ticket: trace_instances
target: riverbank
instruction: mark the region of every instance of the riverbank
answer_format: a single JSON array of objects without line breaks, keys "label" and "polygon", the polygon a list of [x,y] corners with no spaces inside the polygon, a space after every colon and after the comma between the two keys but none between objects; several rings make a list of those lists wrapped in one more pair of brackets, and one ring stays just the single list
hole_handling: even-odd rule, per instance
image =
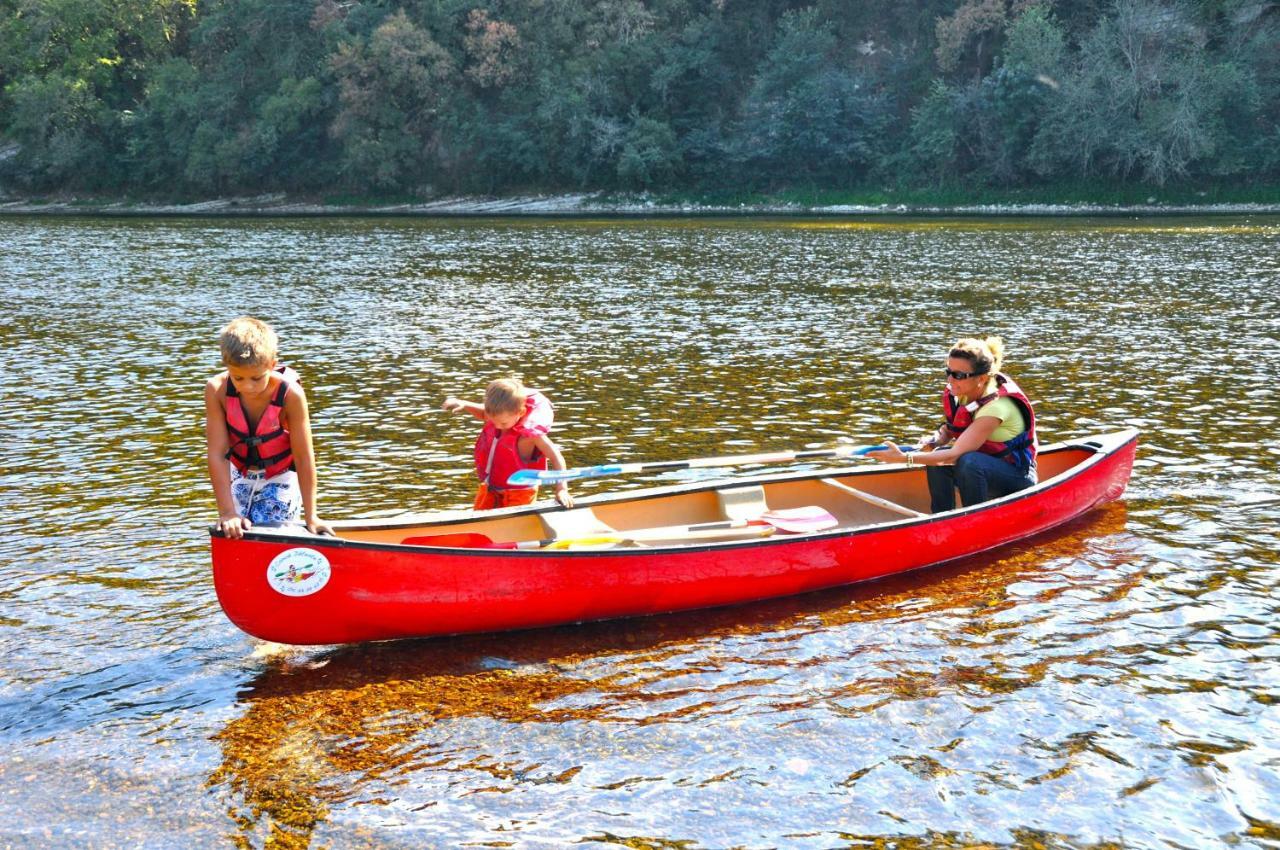
[{"label": "riverbank", "polygon": [[1280,202],[1190,202],[1149,197],[1141,202],[1035,202],[1010,197],[970,203],[941,203],[917,200],[858,203],[827,202],[817,198],[755,198],[735,202],[701,199],[669,198],[642,194],[625,196],[597,193],[500,197],[454,197],[398,202],[298,198],[282,194],[230,197],[175,203],[75,197],[39,198],[0,198],[0,215],[189,216],[495,216],[518,215],[549,216],[632,216],[799,215],[835,216],[916,215],[997,216],[1260,214],[1280,214]]}]

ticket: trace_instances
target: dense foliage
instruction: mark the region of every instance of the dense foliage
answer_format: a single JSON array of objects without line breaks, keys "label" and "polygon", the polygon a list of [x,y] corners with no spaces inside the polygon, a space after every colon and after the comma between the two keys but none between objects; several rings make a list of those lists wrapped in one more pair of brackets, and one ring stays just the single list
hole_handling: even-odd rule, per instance
[{"label": "dense foliage", "polygon": [[444,192],[668,188],[679,189],[966,185],[1011,187],[1100,179],[1156,185],[1183,179],[1276,183],[1280,173],[1280,5],[1256,0],[810,0],[131,0],[0,0],[0,180],[28,191],[66,190],[184,196],[269,191],[423,197]]}]

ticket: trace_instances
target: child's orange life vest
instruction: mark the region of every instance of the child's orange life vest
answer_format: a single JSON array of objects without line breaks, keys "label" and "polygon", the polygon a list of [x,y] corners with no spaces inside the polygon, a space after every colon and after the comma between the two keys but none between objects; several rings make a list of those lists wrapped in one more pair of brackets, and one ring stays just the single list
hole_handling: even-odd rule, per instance
[{"label": "child's orange life vest", "polygon": [[270,477],[294,468],[289,433],[283,426],[282,419],[285,397],[291,385],[299,380],[298,373],[288,366],[280,365],[274,369],[283,379],[251,433],[240,396],[229,376],[226,383],[226,421],[230,439],[230,446],[226,456],[241,473],[251,469],[262,469]]},{"label": "child's orange life vest", "polygon": [[529,460],[522,459],[518,450],[518,440],[523,436],[536,437],[549,433],[554,417],[554,411],[550,402],[542,393],[534,391],[529,393],[525,403],[525,412],[515,425],[503,432],[499,431],[491,422],[487,421],[476,441],[474,454],[476,475],[489,490],[528,489],[534,488],[507,488],[507,479],[519,469],[547,469],[549,459],[537,449]]}]

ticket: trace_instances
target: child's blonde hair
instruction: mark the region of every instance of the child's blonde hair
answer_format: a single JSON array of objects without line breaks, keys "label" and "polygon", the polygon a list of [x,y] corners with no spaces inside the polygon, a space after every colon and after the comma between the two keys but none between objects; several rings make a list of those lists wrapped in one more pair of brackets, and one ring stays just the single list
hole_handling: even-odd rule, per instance
[{"label": "child's blonde hair", "polygon": [[276,334],[268,324],[250,316],[242,316],[228,323],[221,331],[219,341],[222,358],[225,365],[250,366],[273,365],[276,361],[278,350],[278,339]]},{"label": "child's blonde hair", "polygon": [[486,413],[492,415],[523,412],[528,395],[528,389],[516,378],[505,378],[495,380],[489,383],[485,391],[484,409]]},{"label": "child's blonde hair", "polygon": [[1004,342],[999,336],[989,336],[984,339],[966,338],[957,341],[950,350],[949,356],[967,359],[972,363],[976,374],[992,374],[1000,372],[1003,366]]}]

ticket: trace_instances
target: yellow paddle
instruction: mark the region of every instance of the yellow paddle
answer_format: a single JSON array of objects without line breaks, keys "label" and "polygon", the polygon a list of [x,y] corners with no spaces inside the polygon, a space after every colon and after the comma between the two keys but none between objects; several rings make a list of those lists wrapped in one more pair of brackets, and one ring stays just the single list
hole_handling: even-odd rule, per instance
[{"label": "yellow paddle", "polygon": [[772,535],[777,529],[769,525],[731,527],[690,531],[685,525],[662,528],[643,529],[616,535],[604,535],[556,540],[536,548],[551,550],[606,548],[620,544],[663,541],[680,542],[703,539],[713,539],[763,537]]}]

